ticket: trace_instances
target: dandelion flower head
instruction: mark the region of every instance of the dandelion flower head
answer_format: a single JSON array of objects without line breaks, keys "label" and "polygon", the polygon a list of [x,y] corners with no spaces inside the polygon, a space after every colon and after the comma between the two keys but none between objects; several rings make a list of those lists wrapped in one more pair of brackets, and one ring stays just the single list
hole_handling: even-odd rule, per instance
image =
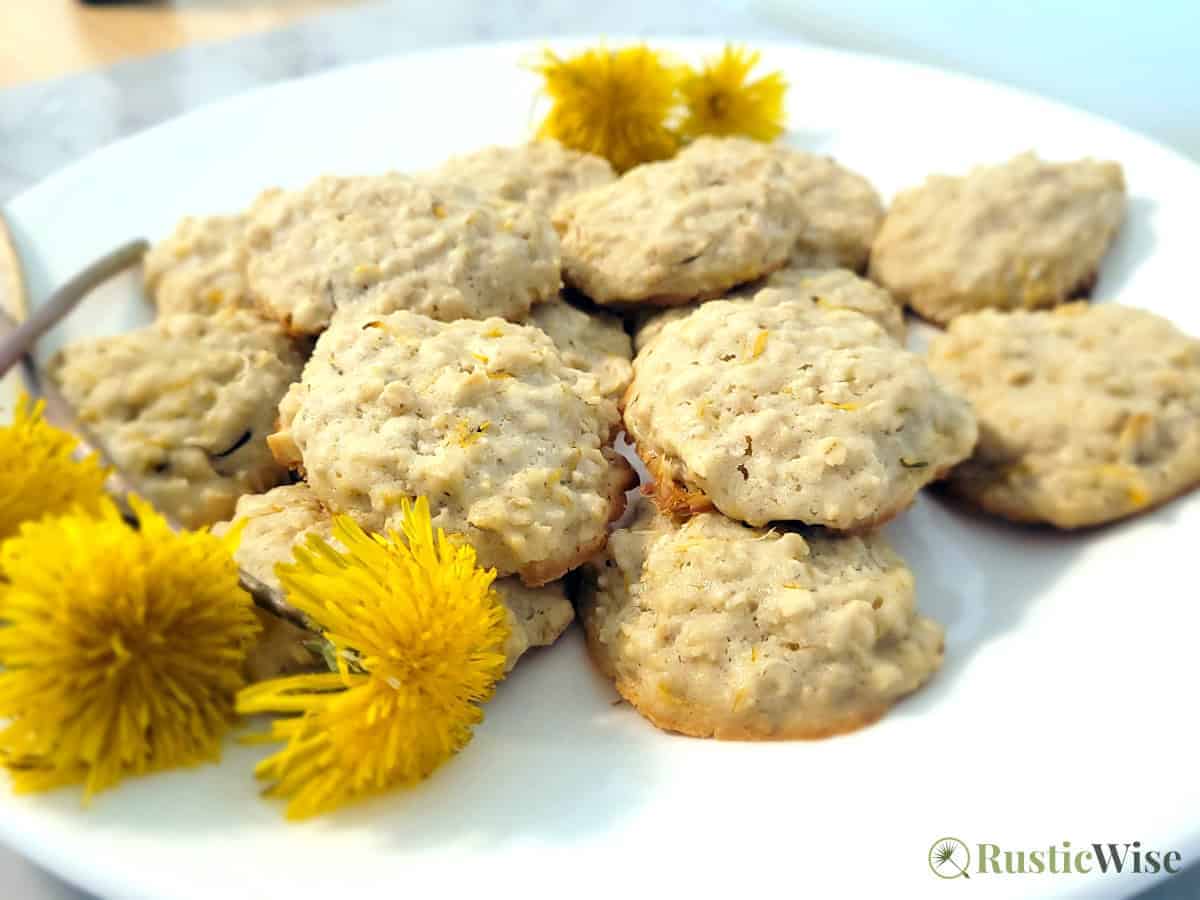
[{"label": "dandelion flower head", "polygon": [[144,500],[130,498],[140,525],[129,526],[111,501],[102,502],[94,515],[78,512],[26,522],[0,548],[0,682],[0,763],[10,769],[16,791],[35,791],[82,782],[86,799],[129,776],[218,758],[221,739],[233,720],[235,694],[243,684],[241,666],[258,630],[251,599],[239,586],[233,555],[240,529],[220,539],[204,531],[176,533]]},{"label": "dandelion flower head", "polygon": [[295,562],[276,567],[290,602],[320,625],[337,661],[338,671],[281,678],[249,687],[239,695],[238,710],[244,714],[277,713],[296,715],[275,720],[266,739],[285,742],[283,748],[258,764],[257,776],[272,783],[267,794],[288,798],[288,817],[302,819],[425,777],[468,743],[483,714],[479,705],[489,699],[504,670],[503,647],[510,631],[505,609],[491,586],[496,572],[478,569],[473,548],[452,542],[441,530],[433,531],[428,503],[422,498],[415,504],[403,503],[402,533],[366,534],[350,517],[336,516],[332,535],[342,550],[315,536],[295,551]]},{"label": "dandelion flower head", "polygon": [[555,139],[568,147],[605,157],[621,173],[641,163],[668,158],[678,150],[678,137],[673,129],[680,69],[659,53],[642,44],[615,50],[595,47],[565,59],[547,50],[533,68],[542,76],[544,91],[552,105],[539,130],[539,137]]},{"label": "dandelion flower head", "polygon": [[704,135],[729,136],[739,135],[766,142],[773,141],[783,133],[785,126],[784,98],[787,90],[787,84],[782,74],[777,71],[753,81],[749,80],[751,70],[760,62],[760,53],[728,44],[720,56],[709,61],[697,71],[690,68],[679,86],[687,112],[680,128],[682,136],[688,140]]},{"label": "dandelion flower head", "polygon": [[38,519],[46,515],[61,514],[76,508],[96,512],[104,500],[104,484],[109,473],[94,453],[78,460],[74,457],[80,443],[73,435],[49,425],[43,418],[44,401],[33,405],[25,395],[18,400],[12,424],[0,426],[0,541],[16,533],[21,522]]}]

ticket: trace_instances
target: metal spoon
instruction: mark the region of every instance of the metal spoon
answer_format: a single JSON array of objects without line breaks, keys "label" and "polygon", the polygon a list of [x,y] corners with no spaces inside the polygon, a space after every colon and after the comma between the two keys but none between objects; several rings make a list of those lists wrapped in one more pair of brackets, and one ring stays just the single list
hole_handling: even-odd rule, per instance
[{"label": "metal spoon", "polygon": [[140,261],[149,246],[145,240],[139,239],[122,245],[89,265],[52,294],[47,302],[37,307],[13,330],[0,340],[0,376],[5,373],[20,360],[31,352],[37,339],[61,320],[89,293],[105,281]]},{"label": "metal spoon", "polygon": [[[31,395],[44,399],[47,420],[75,434],[96,452],[130,490],[145,498],[149,497],[138,479],[116,465],[101,439],[82,423],[73,407],[53,382],[40,371],[32,355],[37,339],[69,314],[88,294],[110,278],[138,263],[148,248],[146,240],[140,239],[124,244],[92,263],[54,292],[45,304],[38,307],[20,323],[0,307],[0,378],[19,361]],[[239,583],[262,609],[310,631],[314,628],[301,613],[287,603],[284,594],[239,568]],[[12,293],[12,305],[18,314],[29,308],[20,258],[12,244],[4,218],[0,212],[0,277],[4,276],[3,287]],[[181,527],[169,514],[163,513],[169,524],[177,530]]]},{"label": "metal spoon", "polygon": [[4,216],[0,211],[0,323],[5,327],[15,327],[16,323],[12,316],[22,317],[27,313],[26,292],[21,265]]}]

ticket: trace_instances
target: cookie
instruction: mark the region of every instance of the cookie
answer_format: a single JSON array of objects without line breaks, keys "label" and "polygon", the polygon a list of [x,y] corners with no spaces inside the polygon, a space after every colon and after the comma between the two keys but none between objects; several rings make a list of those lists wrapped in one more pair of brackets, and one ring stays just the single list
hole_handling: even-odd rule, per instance
[{"label": "cookie", "polygon": [[756,279],[784,265],[792,249],[799,229],[800,197],[777,152],[765,144],[738,138],[701,138],[669,160],[637,166],[612,184],[578,194],[560,204],[555,220],[562,235],[563,279],[592,299],[602,304],[639,303],[670,305],[719,296],[733,286]]},{"label": "cookie", "polygon": [[494,319],[445,323],[399,310],[377,318],[339,315],[317,342],[314,356],[280,408],[281,431],[269,439],[279,461],[301,468],[318,499],[334,511],[349,513],[371,531],[397,524],[401,498],[428,497],[435,526],[462,535],[475,549],[482,567],[496,567],[501,575],[516,573],[533,586],[553,580],[583,562],[604,543],[607,523],[621,514],[631,471],[609,446],[620,421],[614,402],[600,395],[594,377],[567,366],[549,338],[539,329]]},{"label": "cookie", "polygon": [[278,563],[292,561],[292,548],[312,534],[328,541],[332,540],[332,517],[305,483],[281,485],[263,494],[246,495],[239,499],[232,520],[214,526],[214,533],[223,534],[232,524],[245,523],[234,559],[241,568],[266,585],[278,591],[283,591],[274,569]]},{"label": "cookie", "polygon": [[[635,358],[660,332],[667,323],[685,318],[708,301],[670,307],[645,307],[637,309],[626,318],[631,323],[633,348]],[[725,299],[738,299],[735,293]]]},{"label": "cookie", "polygon": [[943,628],[916,612],[913,574],[878,533],[840,537],[818,530],[752,529],[715,513],[702,513],[679,525],[642,503],[633,524],[614,532],[603,555],[586,567],[580,610],[591,655],[622,696],[657,727],[693,736],[723,739],[774,739],[819,738],[852,730],[878,719],[895,701],[922,686],[941,665],[944,652]]},{"label": "cookie", "polygon": [[246,253],[243,238],[245,219],[241,215],[186,217],[180,221],[170,236],[151,247],[143,260],[144,283],[160,314],[192,313],[207,314],[226,308],[254,308],[245,281]]},{"label": "cookie", "polygon": [[665,510],[689,513],[712,506],[729,516],[756,526],[775,520],[791,520],[843,530],[861,530],[883,523],[909,505],[918,490],[970,454],[977,430],[967,402],[940,386],[921,358],[903,349],[873,321],[855,311],[820,308],[806,298],[797,301],[772,288],[749,300],[708,302],[685,318],[670,322],[638,353],[624,411],[625,427],[656,482],[654,495]]},{"label": "cookie", "polygon": [[540,304],[534,308],[528,323],[542,329],[552,340],[568,366],[590,373],[594,376],[601,394],[616,401],[620,399],[632,378],[632,342],[618,317],[599,312],[584,312],[561,299]]},{"label": "cookie", "polygon": [[323,177],[300,191],[264,193],[248,212],[246,274],[250,291],[263,312],[299,334],[316,334],[326,328],[336,309],[357,305],[371,306],[378,314],[405,308],[444,321],[495,316],[517,320],[525,317],[533,304],[555,296],[560,286],[558,238],[548,219],[527,207],[477,193],[461,185],[420,180],[393,173],[379,176]]},{"label": "cookie", "polygon": [[895,198],[873,245],[870,265],[871,277],[928,320],[943,324],[966,312],[987,308],[1013,309],[1049,307],[1089,293],[1097,277],[1098,268],[1124,217],[1126,200],[1123,172],[1119,164],[1088,159],[1063,163],[1045,162],[1029,152],[1002,164],[976,168],[964,177],[932,176],[921,186],[902,192]]},{"label": "cookie", "polygon": [[989,512],[1017,521],[1044,522],[1066,529],[1103,523],[1144,511],[1194,487],[1200,480],[1200,343],[1153,313],[1113,304],[1090,306],[1076,302],[1051,311],[979,312],[957,318],[929,347],[929,364],[938,375],[972,402],[980,423],[980,439],[973,457],[955,469],[948,483],[952,490]]},{"label": "cookie", "polygon": [[104,445],[119,469],[128,474],[154,505],[190,528],[229,518],[239,495],[267,490],[286,478],[286,469],[274,461],[265,439],[274,427],[278,405],[291,383],[299,378],[304,360],[301,352],[280,327],[242,310],[226,310],[207,315],[181,314],[160,316],[152,325],[125,334],[84,340],[67,346],[51,362],[51,374],[84,423]]},{"label": "cookie", "polygon": [[776,289],[775,297],[800,297],[822,310],[840,310],[857,312],[873,320],[891,337],[899,343],[904,343],[906,332],[902,306],[886,290],[846,269],[811,269],[795,268],[790,265],[772,274],[761,283],[764,289]]},{"label": "cookie", "polygon": [[[239,501],[234,521],[246,522],[235,559],[243,569],[270,586],[281,588],[275,569],[277,563],[293,561],[293,548],[314,534],[332,543],[332,518],[304,483],[279,487],[263,495],[246,495]],[[566,629],[575,616],[560,580],[537,588],[526,587],[516,578],[496,579],[493,586],[509,613],[510,635],[505,647],[507,672],[529,648],[552,644]],[[256,681],[281,675],[326,668],[323,661],[312,648],[313,634],[270,615],[260,615],[265,628],[247,663],[252,680]],[[224,523],[215,529],[222,532],[231,523]]]},{"label": "cookie", "polygon": [[800,204],[797,216],[799,230],[788,264],[796,269],[845,267],[859,273],[865,269],[872,244],[884,219],[884,208],[879,194],[866,178],[842,166],[831,158],[808,153],[776,143],[774,148],[800,197]]},{"label": "cookie", "polygon": [[492,585],[509,613],[510,634],[504,648],[506,656],[506,671],[510,671],[519,659],[531,648],[551,645],[564,633],[575,617],[574,607],[568,598],[562,580],[557,580],[538,587],[528,587],[517,578],[509,577],[496,580]]},{"label": "cookie", "polygon": [[[886,290],[846,269],[805,269],[788,266],[773,273],[765,279],[736,290],[727,299],[750,299],[761,294],[764,298],[806,300],[821,309],[855,311],[872,319],[897,341],[903,343],[906,333],[902,308]],[[681,318],[697,308],[700,303],[687,306],[658,310],[637,320],[633,346],[639,351],[671,320]],[[765,289],[778,289],[767,293]]]},{"label": "cookie", "polygon": [[492,146],[467,154],[450,158],[432,174],[435,179],[463,183],[481,193],[496,195],[507,201],[525,204],[544,215],[551,216],[561,201],[579,192],[613,182],[617,176],[608,161],[599,156],[567,148],[553,140],[537,140],[522,145],[512,146]]}]

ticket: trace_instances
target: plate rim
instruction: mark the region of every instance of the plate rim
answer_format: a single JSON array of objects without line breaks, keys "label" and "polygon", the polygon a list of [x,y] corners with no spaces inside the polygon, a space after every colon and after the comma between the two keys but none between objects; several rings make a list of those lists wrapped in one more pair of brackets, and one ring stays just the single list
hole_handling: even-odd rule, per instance
[{"label": "plate rim", "polygon": [[[239,105],[272,93],[291,90],[302,84],[375,67],[383,68],[397,60],[440,56],[449,53],[493,52],[534,48],[551,45],[573,48],[600,44],[623,45],[630,43],[661,45],[671,53],[682,47],[685,52],[711,52],[740,39],[666,33],[651,35],[544,35],[517,39],[441,44],[336,66],[261,85],[237,93],[207,101],[181,113],[93,149],[80,158],[39,179],[4,202],[3,208],[19,207],[36,199],[36,194],[50,190],[69,178],[79,169],[120,150],[125,144],[154,135],[183,121],[213,113],[218,108]],[[934,78],[950,79],[975,88],[1007,95],[1013,100],[1036,103],[1048,111],[1089,120],[1094,124],[1113,129],[1200,174],[1200,163],[1158,139],[1124,125],[1110,117],[1000,81],[889,55],[836,48],[799,40],[746,38],[758,50],[802,53],[902,68]]]}]

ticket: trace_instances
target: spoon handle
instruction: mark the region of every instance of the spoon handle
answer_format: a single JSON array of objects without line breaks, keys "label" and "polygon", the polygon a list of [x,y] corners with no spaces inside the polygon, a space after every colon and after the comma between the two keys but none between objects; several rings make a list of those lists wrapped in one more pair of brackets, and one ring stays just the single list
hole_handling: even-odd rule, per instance
[{"label": "spoon handle", "polygon": [[17,321],[27,313],[28,302],[23,270],[10,229],[2,211],[0,211],[0,325],[7,329],[15,328]]},{"label": "spoon handle", "polygon": [[[148,247],[146,240],[136,240],[123,245],[90,265],[57,290],[45,304],[38,306],[21,324],[0,307],[0,376],[17,363],[22,361],[30,390],[45,400],[47,420],[73,432],[111,467],[129,489],[146,497],[137,480],[114,464],[102,441],[80,421],[73,407],[53,382],[39,370],[30,352],[37,339],[65,316],[95,287],[139,261]],[[270,587],[239,567],[239,582],[261,609],[310,631],[315,628],[303,614],[287,603],[283,592]],[[14,285],[22,285],[19,261],[13,250],[11,272]],[[180,526],[167,514],[166,519],[175,529]]]},{"label": "spoon handle", "polygon": [[27,318],[0,340],[0,377],[31,350],[36,340],[61,320],[89,293],[105,281],[139,261],[148,249],[148,243],[142,238],[121,246],[95,261],[77,274],[52,294],[47,302],[34,308]]}]

